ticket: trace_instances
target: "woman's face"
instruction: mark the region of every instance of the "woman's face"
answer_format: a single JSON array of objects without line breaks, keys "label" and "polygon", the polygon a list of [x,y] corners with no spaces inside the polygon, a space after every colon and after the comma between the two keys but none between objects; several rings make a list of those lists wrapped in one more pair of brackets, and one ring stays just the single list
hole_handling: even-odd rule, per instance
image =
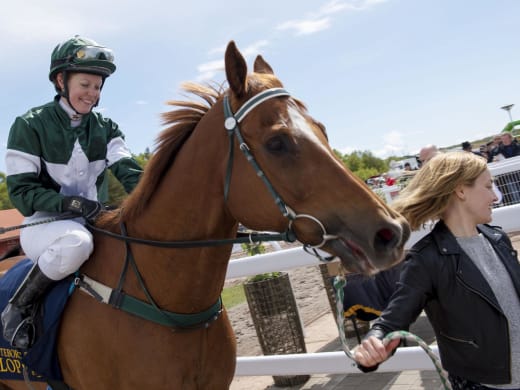
[{"label": "woman's face", "polygon": [[462,203],[465,211],[470,218],[474,219],[475,224],[489,223],[492,219],[492,214],[493,204],[497,201],[497,197],[493,189],[493,182],[489,170],[485,170],[476,180],[472,186],[464,185],[462,191],[464,198]]},{"label": "woman's face", "polygon": [[[103,80],[102,77],[103,76],[85,73],[69,73],[68,78],[68,90],[70,103],[77,112],[81,114],[86,114],[90,112],[99,99]],[[64,90],[63,77],[61,72],[58,76],[57,80],[61,89]]]}]

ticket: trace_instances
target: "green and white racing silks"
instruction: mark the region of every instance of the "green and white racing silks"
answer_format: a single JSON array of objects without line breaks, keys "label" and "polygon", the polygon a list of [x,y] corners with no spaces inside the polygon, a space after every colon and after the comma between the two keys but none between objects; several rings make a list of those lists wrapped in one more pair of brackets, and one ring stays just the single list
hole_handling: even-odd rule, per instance
[{"label": "green and white racing silks", "polygon": [[142,173],[142,169],[133,158],[125,143],[123,134],[116,123],[97,112],[92,112],[82,116],[81,124],[74,128],[68,115],[59,103],[59,96],[54,101],[32,109],[23,115],[16,118],[11,128],[8,140],[6,157],[7,183],[10,199],[17,209],[25,216],[29,216],[38,211],[61,212],[61,203],[64,196],[77,195],[96,201],[108,167],[128,192],[133,191]]}]

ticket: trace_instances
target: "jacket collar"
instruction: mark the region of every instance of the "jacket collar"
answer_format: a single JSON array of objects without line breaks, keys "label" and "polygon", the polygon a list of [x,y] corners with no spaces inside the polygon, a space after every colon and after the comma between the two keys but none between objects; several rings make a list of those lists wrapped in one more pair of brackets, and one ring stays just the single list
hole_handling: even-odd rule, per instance
[{"label": "jacket collar", "polygon": [[[462,250],[455,237],[442,220],[440,220],[435,226],[432,232],[432,236],[439,252],[443,254],[460,254]],[[501,239],[501,235],[493,229],[485,225],[477,225],[477,230],[481,233],[491,242],[495,244]]]}]

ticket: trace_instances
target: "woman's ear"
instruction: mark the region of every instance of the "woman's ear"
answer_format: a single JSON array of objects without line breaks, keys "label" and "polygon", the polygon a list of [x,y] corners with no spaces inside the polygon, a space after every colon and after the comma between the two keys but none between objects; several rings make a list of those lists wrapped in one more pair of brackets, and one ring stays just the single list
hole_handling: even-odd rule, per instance
[{"label": "woman's ear", "polygon": [[454,192],[458,199],[462,201],[465,201],[465,189],[463,185],[458,185],[455,189],[455,191]]},{"label": "woman's ear", "polygon": [[64,83],[64,79],[63,72],[59,72],[56,76],[56,81],[58,88],[62,91],[64,91],[65,87]]}]

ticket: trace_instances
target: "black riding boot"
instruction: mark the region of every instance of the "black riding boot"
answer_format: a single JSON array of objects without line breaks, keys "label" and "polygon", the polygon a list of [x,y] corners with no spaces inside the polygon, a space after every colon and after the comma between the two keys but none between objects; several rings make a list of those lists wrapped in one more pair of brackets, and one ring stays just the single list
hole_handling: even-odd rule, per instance
[{"label": "black riding boot", "polygon": [[3,329],[3,336],[13,347],[21,349],[28,349],[34,341],[35,332],[32,315],[33,306],[37,301],[54,281],[43,274],[38,265],[36,263],[31,269],[21,284],[8,303],[1,315],[1,321]]}]

